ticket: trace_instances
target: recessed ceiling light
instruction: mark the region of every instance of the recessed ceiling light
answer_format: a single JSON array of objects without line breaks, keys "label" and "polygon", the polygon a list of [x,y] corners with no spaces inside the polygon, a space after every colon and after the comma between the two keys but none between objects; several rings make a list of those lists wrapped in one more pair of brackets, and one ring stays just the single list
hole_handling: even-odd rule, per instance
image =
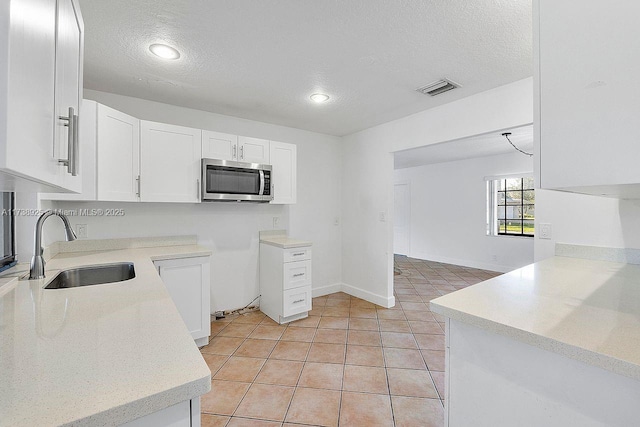
[{"label": "recessed ceiling light", "polygon": [[311,100],[317,103],[323,103],[329,100],[330,98],[328,95],[320,93],[314,93],[316,94],[312,94],[310,97]]},{"label": "recessed ceiling light", "polygon": [[167,45],[161,44],[153,44],[149,46],[149,50],[154,54],[159,57],[165,59],[174,60],[180,58],[180,53],[174,48]]}]

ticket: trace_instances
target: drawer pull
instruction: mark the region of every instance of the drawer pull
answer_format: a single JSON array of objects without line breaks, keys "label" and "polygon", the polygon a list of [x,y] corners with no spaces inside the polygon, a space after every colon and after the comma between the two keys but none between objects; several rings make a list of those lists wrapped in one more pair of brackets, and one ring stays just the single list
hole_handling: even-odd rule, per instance
[{"label": "drawer pull", "polygon": [[305,255],[305,252],[301,252],[292,254],[294,256],[300,256]]},{"label": "drawer pull", "polygon": [[301,299],[293,301],[293,304],[300,303],[300,302],[304,302],[306,300],[304,299]]},{"label": "drawer pull", "polygon": [[294,274],[293,277],[298,277],[303,276],[306,274],[304,273],[296,273],[298,274]]}]

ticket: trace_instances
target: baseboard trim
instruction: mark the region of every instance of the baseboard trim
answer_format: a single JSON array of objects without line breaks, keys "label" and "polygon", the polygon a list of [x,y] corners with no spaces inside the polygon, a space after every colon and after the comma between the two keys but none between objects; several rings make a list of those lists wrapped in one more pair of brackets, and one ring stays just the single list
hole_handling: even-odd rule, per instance
[{"label": "baseboard trim", "polygon": [[326,295],[342,291],[342,283],[334,283],[336,284],[327,285],[320,287],[316,288],[312,288],[312,294],[313,298]]},{"label": "baseboard trim", "polygon": [[[469,260],[438,256],[436,255],[430,255],[422,253],[413,253],[407,256],[411,258],[431,261],[462,266],[479,269],[497,272],[506,273],[521,267],[523,266],[510,266]],[[530,263],[534,263],[533,259]]]},{"label": "baseboard trim", "polygon": [[311,289],[313,298],[339,292],[343,292],[347,294],[386,308],[394,307],[395,303],[395,297],[386,297],[343,283],[337,283],[333,284]]},{"label": "baseboard trim", "polygon": [[386,308],[389,308],[395,306],[395,296],[387,297],[376,294],[348,284],[342,283],[342,292],[346,293],[352,296],[359,298]]}]

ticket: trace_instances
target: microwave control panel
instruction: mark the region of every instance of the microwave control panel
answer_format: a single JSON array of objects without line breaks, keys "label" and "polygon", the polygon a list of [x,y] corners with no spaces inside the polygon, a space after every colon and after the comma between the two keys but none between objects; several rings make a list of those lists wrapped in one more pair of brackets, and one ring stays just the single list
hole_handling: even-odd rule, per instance
[{"label": "microwave control panel", "polygon": [[264,186],[264,190],[263,195],[271,195],[271,172],[269,171],[264,171],[264,182],[265,180]]}]

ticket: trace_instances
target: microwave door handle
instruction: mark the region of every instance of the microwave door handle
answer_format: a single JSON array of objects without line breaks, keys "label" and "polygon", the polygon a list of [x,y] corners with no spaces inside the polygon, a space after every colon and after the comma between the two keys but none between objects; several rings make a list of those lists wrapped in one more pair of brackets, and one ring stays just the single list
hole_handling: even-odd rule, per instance
[{"label": "microwave door handle", "polygon": [[259,195],[264,195],[265,179],[264,172],[263,170],[259,170],[260,182],[260,186]]}]

